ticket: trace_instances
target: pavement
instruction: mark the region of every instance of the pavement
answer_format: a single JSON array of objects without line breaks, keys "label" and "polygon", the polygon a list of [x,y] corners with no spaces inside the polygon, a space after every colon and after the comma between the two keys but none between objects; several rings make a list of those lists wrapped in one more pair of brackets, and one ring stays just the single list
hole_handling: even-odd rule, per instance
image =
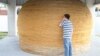
[{"label": "pavement", "polygon": [[[5,37],[5,38],[0,40],[0,56],[38,56],[40,55],[36,55],[28,53],[27,53],[21,50],[19,44],[18,37]],[[76,56],[100,56],[100,37],[96,36],[92,37],[91,38],[91,44],[90,49],[86,52],[82,52],[78,53],[81,54]],[[74,54],[73,56],[75,56]],[[85,48],[85,47],[84,46],[84,48]]]}]

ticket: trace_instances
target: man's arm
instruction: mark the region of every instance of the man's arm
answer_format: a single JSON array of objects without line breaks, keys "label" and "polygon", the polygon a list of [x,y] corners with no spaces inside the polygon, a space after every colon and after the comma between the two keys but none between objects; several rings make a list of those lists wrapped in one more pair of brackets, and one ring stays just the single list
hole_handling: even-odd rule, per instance
[{"label": "man's arm", "polygon": [[64,20],[63,18],[61,22],[59,25],[61,27],[62,27]]}]

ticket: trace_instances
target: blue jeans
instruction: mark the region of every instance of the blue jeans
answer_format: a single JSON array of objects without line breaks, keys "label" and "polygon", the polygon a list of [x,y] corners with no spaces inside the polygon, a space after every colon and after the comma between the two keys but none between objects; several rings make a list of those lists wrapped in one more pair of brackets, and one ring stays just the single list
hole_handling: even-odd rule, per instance
[{"label": "blue jeans", "polygon": [[64,55],[67,56],[72,56],[72,48],[71,39],[69,38],[64,38]]}]

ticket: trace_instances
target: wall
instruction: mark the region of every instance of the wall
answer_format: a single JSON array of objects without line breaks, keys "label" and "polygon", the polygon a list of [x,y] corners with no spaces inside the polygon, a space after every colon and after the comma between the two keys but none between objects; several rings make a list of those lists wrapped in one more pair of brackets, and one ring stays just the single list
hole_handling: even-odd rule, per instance
[{"label": "wall", "polygon": [[0,32],[7,32],[8,30],[8,25],[7,22],[8,24],[7,20],[8,20],[6,15],[0,15]]},{"label": "wall", "polygon": [[[0,15],[0,32],[8,32],[8,22],[7,15]],[[17,14],[16,17],[16,30],[18,33],[17,26]]]},{"label": "wall", "polygon": [[[0,32],[8,32],[8,19],[6,18],[8,18],[7,14],[3,15],[0,15]],[[18,32],[17,27],[17,17],[18,15],[16,13],[16,17],[15,21],[16,19],[15,26],[16,24],[15,28],[16,26],[16,32]],[[17,9],[20,7],[16,7],[16,12],[17,10]],[[2,10],[8,10],[6,8]],[[0,11],[0,13],[1,13],[1,12]]]},{"label": "wall", "polygon": [[94,19],[95,23],[94,21],[95,31],[95,35],[100,36],[100,17],[95,17],[95,21]]}]

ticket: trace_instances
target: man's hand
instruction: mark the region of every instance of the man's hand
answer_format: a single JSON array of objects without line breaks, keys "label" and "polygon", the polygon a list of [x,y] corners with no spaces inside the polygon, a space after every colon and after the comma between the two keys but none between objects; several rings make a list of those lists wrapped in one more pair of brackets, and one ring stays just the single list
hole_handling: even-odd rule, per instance
[{"label": "man's hand", "polygon": [[61,28],[65,19],[64,17],[59,25]]},{"label": "man's hand", "polygon": [[62,25],[60,22],[59,26],[61,27]]}]

